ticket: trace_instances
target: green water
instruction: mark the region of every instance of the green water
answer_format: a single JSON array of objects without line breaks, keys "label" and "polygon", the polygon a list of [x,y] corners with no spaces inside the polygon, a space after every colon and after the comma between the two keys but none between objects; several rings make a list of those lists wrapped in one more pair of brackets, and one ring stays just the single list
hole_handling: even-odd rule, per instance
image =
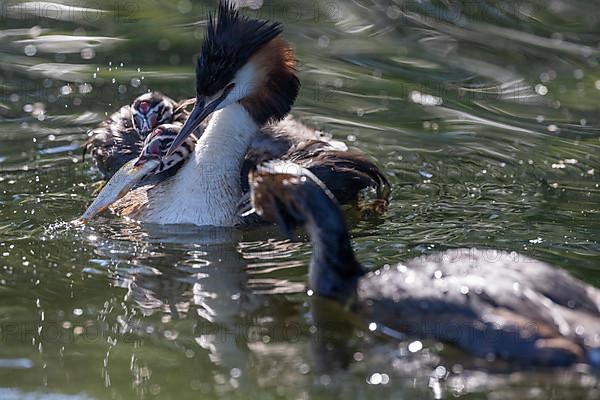
[{"label": "green water", "polygon": [[[349,398],[487,398],[592,399],[600,396],[597,376],[583,369],[519,371],[494,361],[476,360],[448,346],[426,341],[419,351],[414,338],[401,342],[372,334],[363,326],[350,325],[346,315],[306,296],[304,289],[310,248],[303,234],[299,243],[287,243],[275,228],[246,232],[188,227],[158,228],[105,218],[83,229],[67,224],[89,205],[98,175],[90,162],[80,163],[80,149],[88,129],[150,87],[177,98],[193,96],[193,56],[199,49],[206,17],[214,2],[165,1],[104,1],[53,3],[0,2],[0,399],[26,399]],[[374,157],[393,184],[389,211],[380,219],[353,220],[352,233],[358,257],[373,268],[426,252],[452,247],[483,246],[519,251],[565,269],[600,287],[600,68],[600,19],[596,1],[456,2],[336,1],[272,2],[249,14],[280,20],[300,62],[299,73],[303,87],[293,115]]]}]

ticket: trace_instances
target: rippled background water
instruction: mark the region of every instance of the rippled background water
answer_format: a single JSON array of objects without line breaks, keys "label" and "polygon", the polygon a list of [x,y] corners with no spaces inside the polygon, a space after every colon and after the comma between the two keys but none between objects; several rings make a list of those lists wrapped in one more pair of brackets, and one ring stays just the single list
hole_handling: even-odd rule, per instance
[{"label": "rippled background water", "polygon": [[[160,90],[177,99],[193,95],[192,63],[214,1],[83,1],[61,3],[0,1],[0,399],[98,399],[231,397],[354,398],[547,398],[591,399],[600,397],[597,377],[577,368],[565,371],[519,371],[496,362],[476,360],[436,342],[396,341],[374,335],[339,312],[304,295],[309,245],[304,241],[289,243],[274,229],[243,232],[214,229],[147,227],[108,218],[81,230],[66,223],[84,211],[99,175],[89,161],[82,163],[80,149],[88,129],[147,89]],[[358,257],[373,268],[424,252],[459,246],[483,246],[520,251],[568,270],[594,285],[600,285],[600,180],[600,68],[600,14],[594,1],[435,1],[367,0],[267,2],[260,10],[244,13],[281,20],[298,57],[303,88],[293,115],[374,157],[393,183],[390,209],[382,219],[353,220],[352,232]]]}]

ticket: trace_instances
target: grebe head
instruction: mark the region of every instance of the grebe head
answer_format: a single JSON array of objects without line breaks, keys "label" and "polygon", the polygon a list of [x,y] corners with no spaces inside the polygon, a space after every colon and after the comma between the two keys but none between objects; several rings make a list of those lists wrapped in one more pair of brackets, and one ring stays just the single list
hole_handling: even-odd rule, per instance
[{"label": "grebe head", "polygon": [[173,102],[160,93],[156,92],[149,92],[142,95],[135,99],[132,105],[132,121],[135,128],[143,135],[148,134],[151,130],[157,126],[171,121],[173,116]]},{"label": "grebe head", "polygon": [[[251,171],[249,177],[251,189],[252,204],[257,213],[266,220],[278,224],[291,238],[293,229],[299,226],[308,225],[312,215],[311,208],[330,209],[337,209],[336,200],[324,184],[309,171],[296,164],[279,161],[275,161],[259,166],[255,171]],[[341,224],[345,226],[342,219]]]},{"label": "grebe head", "polygon": [[194,150],[195,142],[195,137],[191,136],[187,137],[182,144],[178,146],[170,156],[166,157],[167,151],[181,130],[181,125],[177,124],[163,124],[156,127],[145,139],[142,150],[139,157],[135,163],[135,167],[141,166],[151,160],[155,160],[159,162],[158,166],[153,172],[158,174],[178,165],[187,159]]},{"label": "grebe head", "polygon": [[191,114],[169,153],[197,128],[204,119],[213,112],[236,102],[241,103],[260,127],[268,122],[282,119],[289,111],[298,93],[300,84],[295,74],[295,59],[289,46],[280,36],[282,29],[279,23],[249,18],[240,15],[233,5],[225,1],[219,4],[217,15],[209,19],[209,23],[202,47],[196,63],[196,102]]}]

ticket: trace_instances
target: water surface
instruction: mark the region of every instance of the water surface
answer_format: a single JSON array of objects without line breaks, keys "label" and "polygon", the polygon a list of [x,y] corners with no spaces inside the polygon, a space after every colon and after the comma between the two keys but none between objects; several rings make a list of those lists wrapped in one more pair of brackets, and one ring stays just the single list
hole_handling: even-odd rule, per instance
[{"label": "water surface", "polygon": [[[449,346],[412,339],[398,342],[369,332],[366,326],[352,324],[343,311],[307,296],[304,288],[310,247],[301,233],[299,243],[289,243],[273,228],[247,232],[217,229],[151,227],[105,218],[83,229],[67,224],[83,212],[100,177],[90,161],[82,162],[80,149],[88,129],[147,89],[162,91],[175,98],[193,97],[193,64],[213,2],[163,1],[145,2],[82,1],[78,3],[1,3],[0,45],[0,399],[250,398],[375,398],[551,398],[590,399],[600,397],[597,377],[583,369],[521,371],[493,360],[475,360]],[[293,115],[375,158],[393,184],[389,210],[382,218],[352,219],[352,233],[358,257],[372,269],[426,252],[455,247],[480,246],[518,251],[568,270],[585,281],[600,287],[600,122],[598,118],[600,99],[600,19],[593,1],[416,2],[361,0],[272,2],[248,14],[280,20],[300,62],[299,73],[303,86]]]}]

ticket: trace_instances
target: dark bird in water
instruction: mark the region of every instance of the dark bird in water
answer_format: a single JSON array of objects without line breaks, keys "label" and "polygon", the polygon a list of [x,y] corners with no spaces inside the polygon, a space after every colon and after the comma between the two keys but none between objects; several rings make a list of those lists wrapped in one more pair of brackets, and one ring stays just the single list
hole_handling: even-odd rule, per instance
[{"label": "dark bird in water", "polygon": [[276,222],[291,235],[294,227],[301,226],[309,233],[312,249],[309,274],[309,285],[316,294],[341,303],[368,323],[369,327],[394,336],[406,334],[449,342],[477,356],[499,358],[523,364],[562,366],[581,362],[600,367],[600,290],[573,277],[565,271],[516,253],[481,249],[457,249],[419,257],[369,272],[355,258],[343,215],[333,195],[323,183],[309,171],[298,166],[272,165],[258,168],[251,178],[252,202],[258,213],[269,221]]},{"label": "dark bird in water", "polygon": [[280,24],[241,16],[234,7],[226,3],[220,3],[217,15],[210,19],[202,48],[196,64],[196,96],[194,107],[180,132],[168,151],[167,156],[173,154],[192,133],[202,130],[193,154],[173,177],[151,187],[146,186],[133,191],[120,200],[113,209],[118,213],[143,222],[163,224],[186,224],[224,226],[235,226],[246,220],[240,217],[239,203],[249,205],[247,172],[266,160],[279,159],[293,160],[309,169],[323,181],[342,203],[354,201],[361,190],[374,187],[381,194],[388,181],[371,160],[363,155],[349,151],[343,143],[323,139],[320,133],[286,117],[296,99],[300,85],[295,68],[296,61],[290,47],[280,36],[282,30]]},{"label": "dark bird in water", "polygon": [[116,172],[127,162],[139,156],[146,137],[156,126],[163,124],[178,123],[183,124],[187,118],[188,113],[185,109],[185,104],[179,104],[172,99],[158,92],[151,92],[143,94],[135,99],[131,105],[123,106],[97,127],[89,132],[90,137],[84,145],[84,154],[89,153],[105,179],[109,179]]}]

